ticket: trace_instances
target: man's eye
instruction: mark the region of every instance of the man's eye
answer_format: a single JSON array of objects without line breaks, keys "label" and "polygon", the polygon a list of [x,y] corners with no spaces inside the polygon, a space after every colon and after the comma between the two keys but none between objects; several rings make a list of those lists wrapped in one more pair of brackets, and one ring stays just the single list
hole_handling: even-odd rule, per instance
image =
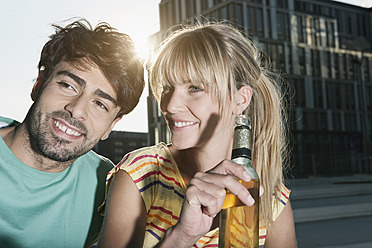
[{"label": "man's eye", "polygon": [[68,89],[69,90],[75,90],[73,86],[70,85],[70,84],[63,81],[61,81],[56,83],[59,83],[57,84],[64,88]]},{"label": "man's eye", "polygon": [[107,109],[106,105],[99,101],[95,101],[95,104],[100,108],[106,111],[108,111],[108,107]]}]

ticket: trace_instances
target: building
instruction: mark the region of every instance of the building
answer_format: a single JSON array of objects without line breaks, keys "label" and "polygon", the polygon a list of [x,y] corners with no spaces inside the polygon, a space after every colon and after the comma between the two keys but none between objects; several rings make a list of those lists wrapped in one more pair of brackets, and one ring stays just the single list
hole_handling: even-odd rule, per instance
[{"label": "building", "polygon": [[112,131],[108,139],[102,140],[95,146],[93,150],[98,153],[110,159],[113,163],[117,164],[122,158],[125,154],[136,149],[147,146],[148,144],[147,139],[148,141],[148,133],[130,132],[116,131]]},{"label": "building", "polygon": [[[274,69],[282,73],[290,84],[293,94],[290,109],[290,120],[293,148],[293,172],[297,177],[313,175],[336,175],[372,172],[372,8],[364,8],[328,0],[162,0],[159,5],[160,17],[160,32],[152,37],[156,43],[160,42],[170,27],[180,23],[192,24],[206,20],[228,20],[235,24],[261,45],[266,55],[270,58]],[[149,142],[153,144],[162,141],[169,142],[169,134],[164,120],[151,93],[148,98]]]}]

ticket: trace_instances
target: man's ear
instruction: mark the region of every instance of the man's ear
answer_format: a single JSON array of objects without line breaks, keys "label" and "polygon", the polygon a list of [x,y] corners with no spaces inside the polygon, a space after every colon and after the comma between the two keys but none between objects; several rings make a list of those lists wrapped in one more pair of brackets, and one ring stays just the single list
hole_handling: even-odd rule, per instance
[{"label": "man's ear", "polygon": [[247,85],[243,85],[238,91],[236,95],[235,102],[235,104],[233,112],[234,115],[238,115],[243,113],[243,112],[249,105],[252,97],[253,91],[251,87]]},{"label": "man's ear", "polygon": [[109,135],[117,122],[120,120],[121,120],[122,116],[121,117],[117,117],[112,123],[105,133],[103,135],[101,138],[101,140],[106,140],[109,136]]},{"label": "man's ear", "polygon": [[39,70],[39,73],[35,83],[34,83],[31,94],[31,98],[34,102],[35,101],[40,91],[41,85],[43,84],[44,80],[44,74],[42,70]]}]

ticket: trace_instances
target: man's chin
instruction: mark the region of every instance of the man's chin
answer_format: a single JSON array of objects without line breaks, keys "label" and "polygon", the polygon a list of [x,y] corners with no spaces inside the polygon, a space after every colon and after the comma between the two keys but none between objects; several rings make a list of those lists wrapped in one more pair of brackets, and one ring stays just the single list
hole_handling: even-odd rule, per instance
[{"label": "man's chin", "polygon": [[57,148],[51,148],[50,146],[48,147],[44,147],[44,149],[42,149],[42,152],[44,156],[52,160],[60,162],[67,162],[73,160],[75,160],[80,156],[84,154],[88,151],[77,148],[72,148],[74,149],[69,148],[69,149],[59,147]]}]

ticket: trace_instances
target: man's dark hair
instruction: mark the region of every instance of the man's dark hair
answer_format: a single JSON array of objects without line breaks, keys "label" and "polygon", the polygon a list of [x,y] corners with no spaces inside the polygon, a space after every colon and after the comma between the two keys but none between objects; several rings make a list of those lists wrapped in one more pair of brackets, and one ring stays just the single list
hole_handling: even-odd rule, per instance
[{"label": "man's dark hair", "polygon": [[93,29],[90,23],[83,18],[64,27],[53,25],[57,32],[50,36],[50,40],[43,47],[38,67],[44,81],[48,79],[56,65],[63,61],[71,63],[78,68],[82,70],[87,69],[89,65],[97,65],[104,75],[114,88],[117,94],[117,103],[120,108],[119,117],[132,111],[137,104],[144,88],[144,81],[143,64],[137,55],[133,42],[129,36],[119,32],[108,24],[103,22],[100,23]]}]

